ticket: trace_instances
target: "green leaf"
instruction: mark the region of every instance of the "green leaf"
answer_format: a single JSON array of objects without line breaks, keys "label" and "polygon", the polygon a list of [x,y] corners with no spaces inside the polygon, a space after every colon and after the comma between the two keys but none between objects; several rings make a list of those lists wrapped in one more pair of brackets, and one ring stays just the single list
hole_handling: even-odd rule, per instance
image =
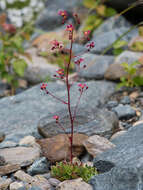
[{"label": "green leaf", "polygon": [[13,64],[13,68],[16,74],[20,76],[21,77],[25,76],[24,75],[24,72],[27,67],[27,65],[24,59],[18,59],[14,61]]},{"label": "green leaf", "polygon": [[117,48],[119,49],[113,49],[113,54],[116,56],[120,55],[124,50],[121,48]]},{"label": "green leaf", "polygon": [[106,17],[110,17],[116,15],[117,13],[118,12],[114,9],[110,7],[106,7],[106,11],[105,15]]},{"label": "green leaf", "polygon": [[126,41],[122,40],[118,41],[113,45],[114,50],[115,49],[116,49],[126,46],[128,43]]}]

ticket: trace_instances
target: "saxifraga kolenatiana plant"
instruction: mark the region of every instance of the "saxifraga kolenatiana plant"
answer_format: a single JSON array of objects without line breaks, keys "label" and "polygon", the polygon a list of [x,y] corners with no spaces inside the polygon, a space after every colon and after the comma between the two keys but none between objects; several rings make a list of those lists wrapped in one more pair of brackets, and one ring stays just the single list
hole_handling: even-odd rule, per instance
[{"label": "saxifraga kolenatiana plant", "polygon": [[[69,80],[69,71],[71,62],[74,58],[74,62],[78,69],[78,70],[86,68],[86,64],[81,66],[81,62],[83,62],[82,54],[74,56],[73,52],[74,32],[74,28],[73,24],[69,23],[67,23],[66,28],[67,33],[68,31],[68,36],[70,43],[70,48],[67,50],[69,54],[69,58],[67,63],[63,58],[64,61],[65,69],[66,70],[62,69],[57,70],[55,75],[53,76],[57,79],[59,79],[65,81],[66,88],[67,92],[67,101],[62,99],[58,97],[53,94],[47,89],[48,85],[47,83],[42,83],[41,88],[42,91],[47,94],[51,96],[55,99],[59,101],[67,106],[70,120],[70,126],[71,130],[69,136],[67,135],[68,140],[69,138],[70,146],[70,162],[64,163],[57,163],[55,167],[54,165],[52,168],[52,174],[56,177],[60,179],[71,179],[79,177],[83,177],[85,181],[88,181],[91,176],[97,173],[95,168],[90,167],[86,166],[76,166],[73,162],[73,145],[74,125],[74,120],[75,120],[79,104],[83,93],[87,90],[88,90],[88,86],[84,83],[79,83],[78,85],[79,89],[78,89],[80,94],[76,104],[73,112],[72,113],[71,106],[71,94],[70,96],[71,91],[71,87],[74,83],[71,84]],[[86,45],[86,51],[82,53],[84,53],[90,51],[94,46],[94,42],[90,41],[89,41],[90,31],[84,31],[84,38],[90,42]],[[61,51],[64,49],[63,44],[57,41],[58,40],[53,40],[51,50],[54,51],[58,51],[57,50]],[[63,131],[66,134],[65,128],[62,125],[60,121],[60,116],[58,115],[54,115],[53,118],[57,124]],[[65,24],[67,20],[67,16],[68,16],[66,11],[61,10],[58,14],[64,19],[62,20],[63,24]],[[77,24],[81,24],[79,18],[77,14],[73,14],[74,17]],[[83,171],[84,172],[86,176],[84,178],[83,175]]]}]

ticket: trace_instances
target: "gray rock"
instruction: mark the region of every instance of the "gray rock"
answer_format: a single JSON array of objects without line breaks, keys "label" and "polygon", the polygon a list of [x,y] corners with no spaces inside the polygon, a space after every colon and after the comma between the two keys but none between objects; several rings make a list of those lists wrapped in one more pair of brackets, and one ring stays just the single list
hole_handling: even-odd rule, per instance
[{"label": "gray rock", "polygon": [[[98,169],[100,171],[104,170],[104,171],[105,173],[99,175],[92,178],[93,179],[89,182],[93,185],[93,190],[112,190],[110,189],[117,190],[142,190],[143,178],[142,180],[143,171],[142,173],[143,163],[143,140],[142,142],[143,125],[141,124],[130,129],[124,134],[112,140],[112,141],[116,146],[116,147],[101,154],[94,159],[94,164]],[[103,169],[107,166],[106,170]],[[101,162],[101,164],[98,163]]]},{"label": "gray rock", "polygon": [[28,189],[24,186],[19,188],[17,189],[19,190],[26,190]]},{"label": "gray rock", "polygon": [[[81,57],[85,60],[80,64],[80,68],[81,68],[79,72],[78,73],[80,77],[83,77],[89,79],[103,79],[104,77],[105,72],[110,64],[112,64],[114,60],[114,56],[103,56],[95,55],[88,53],[89,54],[85,54]],[[85,68],[83,68],[84,65],[88,66]],[[78,72],[78,68],[77,66],[77,70]]]},{"label": "gray rock", "polygon": [[[82,45],[75,43],[73,43],[73,47],[72,50],[75,55],[78,55],[86,51],[86,48]],[[70,44],[69,44],[65,47],[69,49],[70,48]]]},{"label": "gray rock", "polygon": [[[32,135],[36,136],[37,134],[36,130],[39,120],[46,116],[50,113],[51,119],[56,110],[57,114],[58,111],[65,108],[65,105],[54,99],[50,96],[43,94],[40,90],[40,84],[22,93],[15,96],[9,97],[4,98],[0,100],[0,132],[4,132],[4,133],[9,135],[14,134],[21,134],[21,130],[23,133],[23,137],[27,135]],[[100,105],[105,103],[110,95],[115,91],[115,84],[110,82],[102,81],[91,81],[86,83],[89,88],[82,96],[80,106],[85,107],[90,106],[88,107],[94,108]],[[65,86],[60,84],[49,82],[48,84],[48,88],[54,95],[62,98],[63,100],[66,95]],[[79,95],[78,85],[76,82],[71,89],[71,100],[72,100],[71,104],[73,107],[76,103]],[[13,135],[12,139],[15,136]],[[18,141],[19,142],[20,138]]]},{"label": "gray rock", "polygon": [[106,107],[110,109],[111,108],[115,107],[119,104],[118,103],[117,101],[109,101],[108,103],[107,101]]},{"label": "gray rock", "polygon": [[106,32],[108,32],[112,30],[117,29],[124,27],[126,27],[128,30],[131,26],[131,24],[122,16],[121,16],[117,18],[113,17],[111,17],[104,21],[102,25],[99,25],[101,26],[97,28],[93,34],[93,37],[97,37],[95,36],[102,34]]},{"label": "gray rock", "polygon": [[[60,10],[64,10],[68,12],[68,15],[70,19],[74,8],[78,8],[81,7],[81,0],[77,1],[75,0],[68,2],[70,1],[58,0],[59,1],[54,0],[52,1],[47,1],[46,4],[45,8],[42,12],[38,17],[37,21],[36,22],[36,26],[39,28],[47,31],[48,30],[52,30],[62,25],[62,20],[61,16],[58,15],[58,11]],[[79,9],[78,10],[79,12]]]},{"label": "gray rock", "polygon": [[120,103],[123,104],[130,104],[131,102],[130,97],[129,96],[125,96],[121,99]]},{"label": "gray rock", "polygon": [[[112,112],[102,109],[91,109],[88,107],[84,108],[79,109],[74,123],[74,133],[78,133],[85,134],[89,136],[94,135],[99,135],[103,136],[107,138],[110,138],[113,133],[118,127],[118,120],[115,114]],[[45,137],[50,137],[56,135],[60,133],[64,133],[62,129],[59,127],[55,121],[51,116],[52,115],[49,115],[44,118],[43,118],[39,121],[38,128],[39,133]],[[60,112],[56,112],[54,115],[57,113],[60,117],[60,120],[59,120],[61,124],[65,129],[66,133],[70,133],[71,129],[70,128],[70,122],[67,109],[65,110],[62,109]]]},{"label": "gray rock", "polygon": [[118,106],[112,109],[112,111],[114,111],[117,115],[119,119],[128,119],[133,117],[136,116],[136,111],[129,105],[125,105],[119,104]]},{"label": "gray rock", "polygon": [[[129,30],[127,29],[129,28],[123,27],[122,27],[117,29],[117,28],[107,32],[102,33],[98,35],[93,36],[92,40],[90,41],[93,41],[95,44],[95,46],[92,50],[91,48],[91,53],[103,53],[104,50],[108,47],[114,42],[122,35]],[[138,35],[138,30],[136,29],[134,30],[133,30],[127,34],[127,35],[122,38],[122,40],[124,40],[128,42],[134,37]],[[107,52],[110,54],[112,54],[112,48]]]},{"label": "gray rock", "polygon": [[38,160],[35,160],[33,164],[29,167],[27,171],[29,175],[30,173],[30,175],[43,174],[49,172],[49,164],[51,163],[48,163],[46,158],[45,157],[41,157],[43,158],[39,158]]},{"label": "gray rock", "polygon": [[139,52],[125,51],[118,56],[116,58],[114,63],[122,64],[124,62],[128,62],[126,63],[130,64],[139,59],[142,55],[143,54]]},{"label": "gray rock", "polygon": [[18,146],[18,144],[12,141],[5,141],[1,143],[0,146],[1,150],[3,148],[10,148]]}]

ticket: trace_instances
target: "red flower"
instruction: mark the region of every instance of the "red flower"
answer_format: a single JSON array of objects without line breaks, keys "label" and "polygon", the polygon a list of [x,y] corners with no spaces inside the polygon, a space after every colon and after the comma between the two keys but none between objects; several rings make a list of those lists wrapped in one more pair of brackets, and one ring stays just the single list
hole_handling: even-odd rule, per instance
[{"label": "red flower", "polygon": [[56,40],[54,40],[50,43],[52,43],[52,46],[51,50],[60,49],[64,48],[63,47],[62,43],[61,43]]},{"label": "red flower", "polygon": [[66,27],[66,31],[72,32],[73,30],[74,29],[72,24],[68,24]]},{"label": "red flower", "polygon": [[67,17],[67,12],[64,10],[60,10],[58,13],[59,15],[63,17]]},{"label": "red flower", "polygon": [[80,86],[79,91],[83,91],[84,89],[87,90],[88,88],[89,87],[85,84],[80,83],[79,85],[78,83],[79,88]]},{"label": "red flower", "polygon": [[90,38],[89,38],[91,31],[89,29],[88,31],[84,31],[84,36],[89,42]]},{"label": "red flower", "polygon": [[94,42],[90,42],[86,47],[88,48],[88,51],[91,51],[89,50],[95,47],[95,46]]},{"label": "red flower", "polygon": [[59,116],[58,115],[54,115],[53,118],[54,119],[57,121],[59,120]]},{"label": "red flower", "polygon": [[48,83],[42,83],[41,88],[40,86],[41,90],[46,90],[47,84]]},{"label": "red flower", "polygon": [[63,19],[62,23],[64,24],[67,18],[67,12],[64,10],[65,11],[61,10],[58,12],[59,15],[63,17]]},{"label": "red flower", "polygon": [[85,59],[81,58],[79,59],[74,62],[76,65],[80,65],[80,63],[84,61],[84,60]]},{"label": "red flower", "polygon": [[3,23],[2,26],[5,32],[11,33],[12,34],[16,32],[16,27],[15,26],[11,24]]}]

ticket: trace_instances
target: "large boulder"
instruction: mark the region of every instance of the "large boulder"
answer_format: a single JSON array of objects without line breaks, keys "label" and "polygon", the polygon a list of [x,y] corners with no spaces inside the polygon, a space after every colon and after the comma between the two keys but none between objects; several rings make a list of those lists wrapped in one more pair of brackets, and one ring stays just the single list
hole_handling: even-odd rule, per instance
[{"label": "large boulder", "polygon": [[[76,133],[80,133],[91,136],[92,135],[98,135],[103,136],[107,138],[110,138],[113,133],[118,129],[118,120],[116,115],[112,112],[105,109],[100,109],[96,108],[92,109],[88,106],[83,108],[83,107],[79,109],[74,122],[74,132]],[[38,124],[38,129],[39,133],[45,137],[50,137],[54,135],[56,135],[60,133],[64,133],[64,132],[55,121],[52,117],[52,115],[50,114],[40,120]],[[63,109],[60,111],[55,113],[54,115],[58,114],[60,118],[59,121],[64,128],[66,133],[70,133],[71,130],[70,125],[70,121],[68,111],[67,109]],[[72,109],[72,113],[73,111],[75,109]]]},{"label": "large boulder", "polygon": [[[22,133],[21,137],[32,134],[37,132],[36,131],[39,120],[47,116],[47,115],[51,115],[51,119],[56,110],[57,115],[61,109],[66,108],[65,105],[54,99],[50,96],[45,94],[40,91],[40,85],[37,85],[26,91],[22,93],[15,96],[9,97],[4,98],[0,100],[0,132],[4,132],[7,135],[18,134]],[[101,81],[91,81],[86,83],[89,88],[82,96],[80,106],[85,107],[90,106],[92,109],[100,105],[105,103],[110,95],[115,91],[115,84],[111,82]],[[60,97],[64,99],[66,95],[65,85],[52,82],[48,82],[48,90],[56,96]],[[75,106],[76,103],[79,96],[78,83],[75,83],[71,89],[71,99],[72,101],[70,105]],[[19,142],[20,138],[18,141]]]},{"label": "large boulder", "polygon": [[93,186],[93,190],[113,190],[111,189],[118,190],[138,190],[138,189],[142,190],[143,186],[143,181],[142,177],[143,173],[142,167],[143,169],[143,161],[142,157],[143,153],[143,139],[142,141],[143,125],[141,124],[131,128],[127,132],[112,140],[112,143],[116,145],[117,146],[112,149],[111,149],[101,154],[94,159],[94,164],[97,168],[102,174],[97,175],[99,176],[94,176],[90,182]]},{"label": "large boulder", "polygon": [[52,30],[56,28],[57,27],[62,25],[62,20],[61,16],[58,15],[58,11],[61,10],[66,10],[70,19],[73,12],[73,11],[78,10],[78,14],[81,9],[82,12],[83,8],[81,5],[81,2],[83,1],[79,0],[80,1],[74,0],[70,1],[60,0],[56,1],[58,0],[48,1],[50,0],[46,1],[45,8],[42,13],[38,16],[38,18],[36,22],[36,26],[39,28],[47,31],[48,30]]}]

